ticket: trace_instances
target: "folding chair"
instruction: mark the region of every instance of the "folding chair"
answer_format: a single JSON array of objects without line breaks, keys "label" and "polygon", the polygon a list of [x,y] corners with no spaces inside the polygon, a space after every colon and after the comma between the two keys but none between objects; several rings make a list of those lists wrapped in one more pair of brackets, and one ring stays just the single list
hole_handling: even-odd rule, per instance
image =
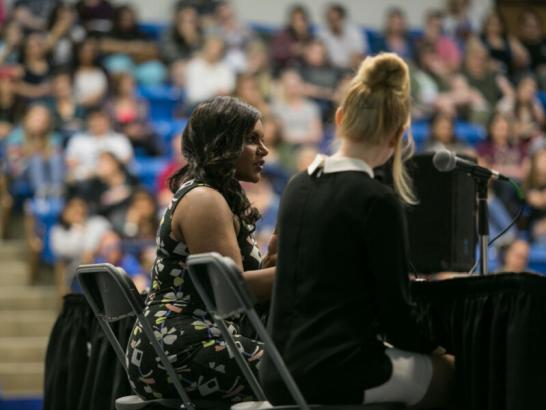
[{"label": "folding chair", "polygon": [[[311,409],[326,410],[396,410],[405,409],[405,405],[401,403],[392,403],[349,405],[309,405],[303,396],[256,312],[254,308],[255,301],[239,269],[230,258],[212,252],[200,254],[190,255],[187,261],[190,276],[195,287],[203,300],[208,311],[219,328],[231,351],[259,401],[254,408],[249,405],[246,409],[250,410],[259,409],[300,409],[307,410]],[[264,407],[265,397],[257,379],[250,369],[242,354],[235,346],[235,342],[232,335],[227,330],[224,320],[235,317],[242,313],[245,313],[264,345],[264,348],[292,396],[296,405]],[[231,408],[234,410],[243,408],[238,405]]]},{"label": "folding chair", "polygon": [[172,409],[180,409],[195,410],[199,409],[222,410],[229,410],[229,403],[213,400],[191,400],[182,385],[173,367],[161,347],[154,334],[152,326],[143,313],[144,303],[133,282],[124,270],[107,263],[99,264],[82,265],[77,268],[77,275],[83,292],[99,323],[123,367],[127,371],[125,352],[120,345],[109,323],[134,315],[140,321],[144,332],[172,381],[180,399],[144,400],[135,395],[123,397],[116,399],[115,406],[117,410]]}]

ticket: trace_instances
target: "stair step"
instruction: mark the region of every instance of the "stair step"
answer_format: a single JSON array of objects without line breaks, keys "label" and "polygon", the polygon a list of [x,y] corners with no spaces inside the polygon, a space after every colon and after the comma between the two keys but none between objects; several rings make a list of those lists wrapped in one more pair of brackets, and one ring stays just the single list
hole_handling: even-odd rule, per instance
[{"label": "stair step", "polygon": [[44,362],[49,337],[41,336],[39,337],[0,337],[0,363],[17,363],[40,362]]},{"label": "stair step", "polygon": [[6,337],[49,336],[53,325],[57,315],[54,311],[31,310],[23,311],[4,311],[0,311],[0,329],[2,329],[2,336]]},{"label": "stair step", "polygon": [[39,394],[43,391],[44,363],[28,363],[6,364],[0,363],[0,390],[7,396],[12,395],[10,396],[18,395],[24,392],[29,393]]},{"label": "stair step", "polygon": [[24,286],[30,284],[30,276],[31,278],[28,262],[23,258],[18,258],[17,260],[2,258],[0,265],[0,287],[7,286]]},{"label": "stair step", "polygon": [[11,258],[18,258],[21,256],[27,255],[29,251],[26,241],[22,240],[0,240],[0,260]]},{"label": "stair step", "polygon": [[55,310],[58,305],[58,297],[55,291],[55,288],[50,286],[36,286],[32,287],[28,286],[5,286],[0,288],[0,311],[9,310]]}]

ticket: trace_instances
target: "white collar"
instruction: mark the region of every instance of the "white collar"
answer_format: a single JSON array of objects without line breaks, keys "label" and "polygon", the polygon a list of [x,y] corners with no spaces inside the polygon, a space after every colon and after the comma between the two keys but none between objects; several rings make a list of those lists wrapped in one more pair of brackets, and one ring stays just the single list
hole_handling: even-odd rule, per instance
[{"label": "white collar", "polygon": [[306,171],[311,175],[320,169],[323,174],[349,171],[355,171],[367,173],[372,178],[374,178],[374,173],[372,168],[364,161],[360,159],[338,156],[330,157],[318,154]]}]

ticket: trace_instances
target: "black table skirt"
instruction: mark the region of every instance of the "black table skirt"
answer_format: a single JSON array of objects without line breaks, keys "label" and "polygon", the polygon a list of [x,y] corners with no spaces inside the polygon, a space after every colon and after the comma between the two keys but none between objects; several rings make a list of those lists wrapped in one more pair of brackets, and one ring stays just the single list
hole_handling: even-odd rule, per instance
[{"label": "black table skirt", "polygon": [[[44,410],[115,410],[114,404],[115,398],[132,394],[125,372],[93,314],[83,295],[73,294],[64,297],[63,308],[52,330],[46,355],[44,394]],[[114,323],[112,327],[122,346],[126,344],[135,319],[127,318]]]},{"label": "black table skirt", "polygon": [[[457,396],[460,410],[546,410],[546,278],[528,274],[503,274],[494,276],[451,279],[440,282],[417,282],[412,285],[420,319],[432,339],[456,355]],[[114,410],[114,398],[131,394],[127,379],[120,364],[82,295],[66,295],[64,305],[52,331],[46,357],[44,410]],[[114,329],[122,345],[126,344],[134,320],[128,318],[115,323]]]},{"label": "black table skirt", "polygon": [[506,273],[492,276],[464,278],[435,282],[418,282],[413,284],[413,292],[423,324],[427,328],[432,339],[445,347],[456,356],[457,395],[460,409],[469,410],[546,410],[546,278],[531,274],[510,274]]}]

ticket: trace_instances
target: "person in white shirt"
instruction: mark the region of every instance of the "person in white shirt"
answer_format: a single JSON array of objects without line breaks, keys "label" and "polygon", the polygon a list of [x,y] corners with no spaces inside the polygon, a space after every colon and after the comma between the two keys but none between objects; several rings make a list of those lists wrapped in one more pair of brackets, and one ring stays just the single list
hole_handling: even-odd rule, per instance
[{"label": "person in white shirt", "polygon": [[84,199],[77,197],[72,197],[66,204],[60,216],[59,223],[53,226],[50,235],[51,245],[53,252],[57,259],[56,270],[56,284],[60,294],[65,294],[70,288],[75,275],[73,273],[78,265],[82,263],[92,263],[93,257],[99,246],[101,238],[111,227],[110,222],[103,217],[97,215],[89,217],[87,205]]},{"label": "person in white shirt", "polygon": [[188,64],[186,70],[186,83],[187,99],[188,105],[192,106],[209,98],[219,95],[225,95],[229,94],[234,90],[235,84],[235,74],[228,64],[223,61],[224,51],[224,42],[220,37],[207,37],[202,53],[191,60]]},{"label": "person in white shirt", "polygon": [[98,159],[100,154],[105,151],[109,151],[127,165],[133,157],[133,149],[128,138],[125,135],[114,132],[111,128],[111,121],[107,114],[101,110],[97,110],[89,113],[88,118],[88,128],[86,133],[78,134],[71,138],[67,146],[65,155],[67,168],[67,175],[69,182],[84,181],[94,176]]},{"label": "person in white shirt", "polygon": [[281,75],[280,81],[281,95],[274,99],[273,104],[273,112],[279,119],[284,131],[285,141],[291,144],[302,145],[316,145],[320,143],[323,134],[320,111],[316,104],[304,96],[303,91],[303,82],[299,73],[293,69],[287,69]]},{"label": "person in white shirt", "polygon": [[324,43],[328,51],[330,60],[336,67],[347,68],[356,67],[368,52],[369,48],[362,31],[355,25],[347,21],[347,13],[345,8],[339,4],[331,4],[326,11],[326,25],[320,31],[318,36]]}]

